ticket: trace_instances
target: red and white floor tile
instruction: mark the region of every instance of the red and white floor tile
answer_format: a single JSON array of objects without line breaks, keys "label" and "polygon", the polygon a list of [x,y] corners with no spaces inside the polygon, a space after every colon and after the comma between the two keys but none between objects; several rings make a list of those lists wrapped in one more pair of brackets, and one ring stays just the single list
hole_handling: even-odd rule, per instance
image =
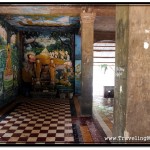
[{"label": "red and white floor tile", "polygon": [[22,103],[19,105],[12,111],[8,114],[3,117],[0,122],[0,143],[7,143],[5,144],[13,143],[11,144],[18,143],[25,143],[23,144],[30,143],[74,143],[74,139],[72,127],[72,120],[71,116],[69,100],[64,100],[56,99],[51,101],[49,100],[43,99],[45,100],[33,100],[28,102]]},{"label": "red and white floor tile", "polygon": [[105,141],[104,138],[106,136],[102,128],[98,126],[95,120],[91,117],[81,117],[75,106],[74,100],[64,99],[41,99],[21,98],[20,100],[16,100],[13,104],[0,118],[0,145],[5,144],[14,144],[12,145],[21,144],[29,145],[42,144],[51,144],[49,145],[58,144],[110,144],[109,141]]}]

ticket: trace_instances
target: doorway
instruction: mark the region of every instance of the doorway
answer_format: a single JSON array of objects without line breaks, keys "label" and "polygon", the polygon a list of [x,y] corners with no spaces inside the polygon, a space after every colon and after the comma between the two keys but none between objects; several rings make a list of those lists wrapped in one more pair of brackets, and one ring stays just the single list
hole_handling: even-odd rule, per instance
[{"label": "doorway", "polygon": [[114,93],[115,77],[115,42],[111,40],[101,40],[101,41],[94,43],[93,48],[93,111],[95,115],[96,113],[96,117],[100,119],[99,123],[100,123],[103,128],[109,135],[112,134],[113,122],[114,121],[113,114]]}]

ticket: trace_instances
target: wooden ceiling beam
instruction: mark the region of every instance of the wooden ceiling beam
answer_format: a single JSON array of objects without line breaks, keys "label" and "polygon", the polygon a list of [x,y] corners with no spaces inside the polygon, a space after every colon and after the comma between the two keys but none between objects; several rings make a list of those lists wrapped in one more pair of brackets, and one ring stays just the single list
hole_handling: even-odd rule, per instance
[{"label": "wooden ceiling beam", "polygon": [[106,40],[111,40],[115,41],[115,30],[114,32],[106,31],[94,31],[94,43],[101,42],[99,41]]},{"label": "wooden ceiling beam", "polygon": [[30,5],[22,4],[16,5],[18,4],[9,5],[5,5],[1,4],[0,7],[0,14],[6,14],[23,15],[61,15],[59,14],[63,15],[76,16],[80,16],[80,13],[84,10],[90,9],[91,11],[95,12],[97,16],[115,16],[115,5],[109,6],[111,5],[90,5],[92,4],[85,5],[87,4],[79,5],[66,5],[68,4],[60,5],[48,5],[50,4],[45,5],[39,4],[35,4],[34,6]]}]

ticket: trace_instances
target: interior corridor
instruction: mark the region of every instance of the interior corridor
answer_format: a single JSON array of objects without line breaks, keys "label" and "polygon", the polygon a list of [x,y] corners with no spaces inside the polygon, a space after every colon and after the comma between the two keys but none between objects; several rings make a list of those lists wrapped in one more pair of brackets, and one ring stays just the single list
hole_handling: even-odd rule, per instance
[{"label": "interior corridor", "polygon": [[105,134],[103,130],[98,123],[97,120],[91,117],[79,117],[80,111],[78,105],[79,105],[77,97],[75,97],[71,100],[67,99],[61,99],[57,98],[53,99],[43,98],[27,98],[20,96],[7,107],[1,110],[0,125],[0,144],[59,144],[105,144],[110,142],[104,140]]}]

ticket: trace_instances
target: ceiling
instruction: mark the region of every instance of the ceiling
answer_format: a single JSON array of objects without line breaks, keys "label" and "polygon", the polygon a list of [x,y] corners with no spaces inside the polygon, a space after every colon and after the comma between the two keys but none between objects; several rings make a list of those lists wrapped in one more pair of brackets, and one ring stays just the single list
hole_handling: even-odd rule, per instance
[{"label": "ceiling", "polygon": [[94,30],[97,31],[104,31],[115,32],[115,16],[96,16],[94,27]]},{"label": "ceiling", "polygon": [[78,4],[74,5],[68,4],[52,5],[48,4],[42,5],[38,4],[32,5],[21,4],[23,5],[0,5],[0,14],[4,16],[6,21],[11,25],[12,25],[18,28],[23,29],[31,28],[31,30],[34,26],[41,27],[51,27],[74,26],[79,27],[80,19],[80,13],[84,11],[83,10],[95,12],[96,13],[96,17],[94,27],[94,31],[97,32],[115,32],[115,5],[100,5],[88,4],[82,5]]}]

